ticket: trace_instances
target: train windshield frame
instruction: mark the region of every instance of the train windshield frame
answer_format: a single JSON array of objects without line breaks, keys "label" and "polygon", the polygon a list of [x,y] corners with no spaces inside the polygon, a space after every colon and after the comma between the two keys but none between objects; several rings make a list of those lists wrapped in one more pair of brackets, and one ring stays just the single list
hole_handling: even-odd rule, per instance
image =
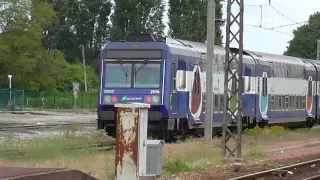
[{"label": "train windshield frame", "polygon": [[104,67],[104,87],[107,88],[160,88],[161,78],[161,69],[162,67],[161,60],[128,60],[110,59],[106,59]]}]

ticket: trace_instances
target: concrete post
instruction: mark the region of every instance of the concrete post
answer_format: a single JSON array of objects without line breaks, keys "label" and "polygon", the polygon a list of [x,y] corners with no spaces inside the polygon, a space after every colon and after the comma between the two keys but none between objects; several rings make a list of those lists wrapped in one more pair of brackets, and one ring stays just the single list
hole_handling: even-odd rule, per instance
[{"label": "concrete post", "polygon": [[135,103],[131,103],[123,104],[119,103],[114,105],[117,109],[116,132],[116,150],[115,165],[116,171],[115,176],[115,180],[126,180],[130,179],[135,180],[140,180],[146,173],[146,163],[147,141],[147,134],[148,112],[149,104]]}]

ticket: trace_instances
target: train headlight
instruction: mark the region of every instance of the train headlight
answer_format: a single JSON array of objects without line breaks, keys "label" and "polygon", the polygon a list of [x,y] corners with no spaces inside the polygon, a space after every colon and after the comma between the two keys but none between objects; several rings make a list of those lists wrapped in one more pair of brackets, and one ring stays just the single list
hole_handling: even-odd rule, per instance
[{"label": "train headlight", "polygon": [[105,95],[103,99],[103,102],[106,103],[111,103],[112,97],[108,95]]},{"label": "train headlight", "polygon": [[146,96],[145,98],[145,102],[151,104],[158,104],[160,100],[160,97],[158,96]]},{"label": "train headlight", "polygon": [[152,96],[152,103],[157,104],[159,103],[160,99],[160,97],[158,96]]}]

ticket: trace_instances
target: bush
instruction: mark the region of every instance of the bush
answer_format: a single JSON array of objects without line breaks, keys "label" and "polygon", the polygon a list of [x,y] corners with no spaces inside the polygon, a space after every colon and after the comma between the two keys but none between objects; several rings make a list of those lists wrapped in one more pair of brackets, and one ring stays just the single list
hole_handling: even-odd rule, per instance
[{"label": "bush", "polygon": [[197,171],[201,171],[205,169],[199,166],[189,164],[187,161],[181,158],[176,158],[178,159],[169,160],[168,164],[164,167],[164,170],[168,173],[177,173],[184,172]]}]

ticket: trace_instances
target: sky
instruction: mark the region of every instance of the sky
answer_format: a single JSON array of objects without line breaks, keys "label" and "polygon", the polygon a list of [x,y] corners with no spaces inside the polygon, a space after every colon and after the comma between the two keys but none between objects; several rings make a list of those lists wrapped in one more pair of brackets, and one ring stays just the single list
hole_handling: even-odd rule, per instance
[{"label": "sky", "polygon": [[[320,10],[320,0],[271,0],[271,4],[275,9],[268,5],[269,0],[244,0],[245,5],[244,8],[244,49],[255,51],[272,53],[275,54],[281,54],[285,51],[289,41],[293,38],[292,31],[303,24],[296,24],[296,23],[307,21],[310,15]],[[223,3],[223,19],[226,19],[226,6],[227,4],[225,0]],[[266,29],[271,29],[271,28],[290,24],[294,24],[296,25],[288,26],[280,28],[274,28],[273,31]],[[168,20],[167,11],[164,17],[164,21],[167,26]],[[223,43],[225,43],[225,26],[221,28],[224,36]],[[165,32],[167,33],[169,27],[166,27]],[[167,5],[169,0],[164,0]],[[231,44],[231,46],[235,46],[238,44]],[[262,14],[261,9],[260,5],[262,5]],[[168,8],[166,6],[166,11]],[[259,27],[261,24],[261,28]]]}]

